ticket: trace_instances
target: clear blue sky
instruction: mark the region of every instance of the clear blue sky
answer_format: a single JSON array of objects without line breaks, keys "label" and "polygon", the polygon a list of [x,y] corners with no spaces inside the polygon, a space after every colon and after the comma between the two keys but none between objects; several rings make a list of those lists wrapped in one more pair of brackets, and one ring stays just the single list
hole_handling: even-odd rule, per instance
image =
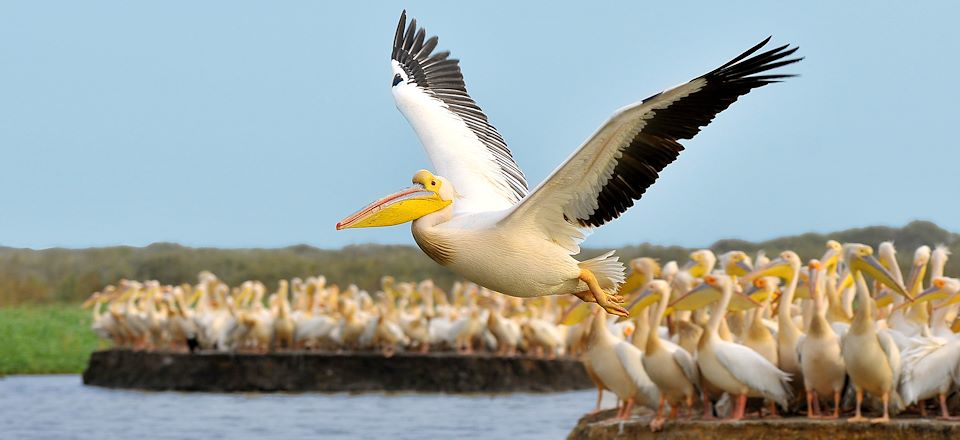
[{"label": "clear blue sky", "polygon": [[788,69],[803,76],[750,93],[706,128],[639,203],[622,218],[594,233],[584,245],[594,247],[646,242],[703,246],[721,238],[763,239],[781,235],[877,224],[899,225],[920,217],[960,232],[957,171],[960,33],[957,2],[804,2],[621,2],[592,5],[557,2],[419,2],[391,3],[288,1],[46,2],[17,1],[0,4],[0,245],[30,247],[112,245],[171,241],[195,246],[270,247],[301,243],[332,247],[361,242],[413,243],[408,226],[335,232],[334,223],[379,196],[406,186],[415,171],[429,166],[415,135],[395,107],[390,92],[389,56],[395,24],[403,7],[461,61],[468,88],[507,141],[534,186],[619,107],[706,72],[771,34],[775,43],[796,43],[806,60]]}]

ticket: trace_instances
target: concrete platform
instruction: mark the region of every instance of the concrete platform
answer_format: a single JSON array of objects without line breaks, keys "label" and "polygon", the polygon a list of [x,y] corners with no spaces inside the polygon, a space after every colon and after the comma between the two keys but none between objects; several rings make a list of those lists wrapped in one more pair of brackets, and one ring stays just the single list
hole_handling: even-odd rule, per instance
[{"label": "concrete platform", "polygon": [[256,354],[201,353],[197,354],[120,350],[107,350],[93,353],[83,376],[84,384],[114,388],[219,392],[395,392],[490,393],[521,392],[550,392],[592,388],[592,384],[580,362],[572,359],[548,360],[524,356],[504,357],[485,354],[463,355],[452,353],[399,353],[389,359],[378,353],[333,353],[299,352]]},{"label": "concrete platform", "polygon": [[668,421],[661,432],[654,433],[648,428],[652,415],[647,412],[622,422],[613,418],[616,410],[609,410],[593,415],[584,416],[568,436],[569,440],[646,439],[671,440],[676,439],[727,440],[831,440],[835,439],[848,440],[907,440],[960,439],[960,422],[950,422],[912,417],[895,418],[888,424],[850,423],[842,418],[838,420],[809,420],[803,417],[791,417],[779,419],[748,419],[736,422],[689,420]]}]

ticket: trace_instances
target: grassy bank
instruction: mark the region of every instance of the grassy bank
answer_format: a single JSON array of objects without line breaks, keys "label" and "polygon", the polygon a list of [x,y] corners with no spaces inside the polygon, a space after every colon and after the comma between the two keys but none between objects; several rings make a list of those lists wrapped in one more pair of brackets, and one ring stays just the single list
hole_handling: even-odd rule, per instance
[{"label": "grassy bank", "polygon": [[30,374],[81,373],[85,367],[91,352],[100,346],[100,342],[90,329],[90,319],[89,310],[84,310],[75,304],[50,304],[48,305],[28,305],[0,308],[0,374]]}]

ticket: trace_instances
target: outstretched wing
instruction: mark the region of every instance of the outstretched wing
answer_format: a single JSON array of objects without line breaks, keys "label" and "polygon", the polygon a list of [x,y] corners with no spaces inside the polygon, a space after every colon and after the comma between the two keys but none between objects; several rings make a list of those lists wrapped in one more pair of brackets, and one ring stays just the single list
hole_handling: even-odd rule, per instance
[{"label": "outstretched wing", "polygon": [[416,19],[412,19],[408,27],[405,10],[397,27],[392,51],[393,95],[398,108],[412,126],[424,147],[436,173],[450,180],[460,197],[454,207],[459,211],[485,211],[506,209],[520,201],[527,194],[528,188],[524,175],[515,162],[505,142],[473,99],[468,95],[458,60],[449,58],[449,51],[435,52],[438,41],[436,35],[426,39],[426,30],[417,27]]},{"label": "outstretched wing", "polygon": [[570,157],[512,211],[502,222],[531,221],[550,239],[565,247],[572,253],[579,252],[579,243],[584,237],[582,229],[599,226],[617,217],[631,207],[658,178],[658,173],[677,158],[683,147],[678,141],[692,138],[718,114],[751,90],[794,75],[762,73],[798,61],[802,58],[787,59],[798,49],[785,45],[754,55],[768,42],[768,38],[715,70],[681,85],[619,110]]}]

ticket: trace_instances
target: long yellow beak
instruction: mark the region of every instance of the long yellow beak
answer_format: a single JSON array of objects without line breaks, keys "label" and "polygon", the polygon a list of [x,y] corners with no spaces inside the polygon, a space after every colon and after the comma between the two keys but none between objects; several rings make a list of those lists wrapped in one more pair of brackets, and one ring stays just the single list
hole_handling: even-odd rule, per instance
[{"label": "long yellow beak", "polygon": [[882,266],[876,258],[870,255],[864,256],[855,256],[849,263],[852,269],[862,271],[868,274],[875,279],[888,287],[912,301],[913,299],[902,285],[895,280],[887,269]]},{"label": "long yellow beak", "polygon": [[950,293],[946,291],[942,288],[942,284],[938,286],[936,284],[922,292],[916,297],[913,303],[909,303],[907,302],[903,303],[894,309],[895,310],[902,308],[908,305],[920,304],[931,301],[945,299],[951,297]]},{"label": "long yellow beak", "polygon": [[700,278],[706,275],[706,267],[700,263],[694,260],[690,260],[680,269],[686,271],[695,278]]},{"label": "long yellow beak", "polygon": [[[670,305],[671,311],[690,311],[702,308],[722,298],[722,292],[716,287],[703,283],[675,301]],[[728,306],[728,310],[733,311],[741,311],[750,309],[760,306],[758,302],[743,294],[735,291]]]},{"label": "long yellow beak", "polygon": [[[894,298],[894,294],[889,290],[884,289],[875,299],[875,303],[876,307],[881,308],[885,307],[889,305],[893,302]],[[908,305],[913,303],[906,302],[901,305]]]},{"label": "long yellow beak", "polygon": [[660,300],[661,295],[659,293],[655,293],[649,288],[642,291],[635,300],[626,307],[630,316],[634,316],[650,305]]},{"label": "long yellow beak", "polygon": [[690,311],[700,309],[721,298],[722,293],[716,288],[706,283],[702,283],[687,293],[670,304],[670,308],[677,311]]},{"label": "long yellow beak", "polygon": [[839,262],[840,252],[836,249],[830,247],[821,258],[821,263],[826,272],[830,274],[836,271]]},{"label": "long yellow beak", "polygon": [[914,263],[910,278],[906,287],[910,293],[916,293],[920,288],[924,277],[926,272],[926,264],[920,265]]},{"label": "long yellow beak", "polygon": [[786,259],[778,258],[765,266],[754,271],[746,275],[744,278],[751,281],[757,278],[765,276],[772,276],[781,278],[788,281],[792,278],[793,272],[790,264]]},{"label": "long yellow beak", "polygon": [[761,304],[749,296],[743,294],[736,291],[731,298],[731,300],[728,306],[728,310],[733,311],[743,311],[755,308],[760,306]]},{"label": "long yellow beak", "polygon": [[754,270],[745,260],[739,260],[727,268],[727,274],[742,277],[747,275]]},{"label": "long yellow beak", "polygon": [[758,287],[752,283],[745,293],[745,295],[753,300],[758,302],[762,302],[766,300],[773,292],[769,289]]},{"label": "long yellow beak", "polygon": [[646,278],[642,272],[635,271],[630,274],[620,289],[621,294],[628,295],[639,289],[643,288],[647,282]]},{"label": "long yellow beak", "polygon": [[590,303],[578,302],[567,310],[561,317],[558,324],[570,326],[578,324],[590,316],[591,312]]},{"label": "long yellow beak", "polygon": [[435,192],[426,190],[423,186],[417,185],[377,200],[366,207],[344,219],[335,226],[337,230],[353,228],[391,226],[412,221],[450,205],[452,201],[444,200]]}]

